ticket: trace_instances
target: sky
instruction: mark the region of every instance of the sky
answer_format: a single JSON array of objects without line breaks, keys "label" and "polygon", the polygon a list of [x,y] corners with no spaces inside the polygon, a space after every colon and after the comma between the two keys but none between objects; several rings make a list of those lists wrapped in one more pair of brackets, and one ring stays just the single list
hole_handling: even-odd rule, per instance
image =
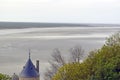
[{"label": "sky", "polygon": [[25,22],[49,22],[66,23],[108,23],[119,24],[120,22],[120,0],[0,0],[0,21]]}]

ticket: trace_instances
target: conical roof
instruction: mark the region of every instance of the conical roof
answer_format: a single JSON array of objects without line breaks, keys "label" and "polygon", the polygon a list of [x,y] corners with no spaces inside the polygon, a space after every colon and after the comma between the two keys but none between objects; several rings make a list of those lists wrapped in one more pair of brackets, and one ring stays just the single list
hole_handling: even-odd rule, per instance
[{"label": "conical roof", "polygon": [[39,77],[39,74],[36,70],[36,69],[31,60],[30,57],[29,58],[24,67],[23,68],[23,69],[20,74],[20,77],[26,78]]}]

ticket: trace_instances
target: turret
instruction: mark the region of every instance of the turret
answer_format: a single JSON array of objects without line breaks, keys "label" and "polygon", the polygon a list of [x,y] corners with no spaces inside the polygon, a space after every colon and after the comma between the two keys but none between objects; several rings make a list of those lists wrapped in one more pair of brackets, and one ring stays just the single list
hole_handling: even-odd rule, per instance
[{"label": "turret", "polygon": [[23,69],[20,74],[19,76],[19,80],[39,80],[39,61],[37,59],[36,64],[36,68],[34,65],[31,60],[30,55],[30,51],[29,54],[29,58],[24,67],[23,68]]},{"label": "turret", "polygon": [[15,73],[12,75],[12,80],[19,80],[18,74],[17,76]]}]

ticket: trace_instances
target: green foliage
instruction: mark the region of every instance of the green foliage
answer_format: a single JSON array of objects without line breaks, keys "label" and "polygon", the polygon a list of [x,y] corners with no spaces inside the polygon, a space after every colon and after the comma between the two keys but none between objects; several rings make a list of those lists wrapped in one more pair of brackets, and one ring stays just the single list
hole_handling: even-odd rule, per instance
[{"label": "green foliage", "polygon": [[106,44],[100,49],[99,50],[90,52],[90,54],[86,60],[85,60],[81,63],[72,63],[66,64],[59,69],[57,73],[56,73],[52,79],[53,80],[120,80],[120,34],[116,34],[111,37],[107,39]]},{"label": "green foliage", "polygon": [[[81,71],[82,67],[83,66],[78,63],[74,63],[72,64],[67,64],[60,68],[58,72],[53,78],[53,80],[77,80],[79,77],[80,79],[80,73],[77,71]],[[57,78],[58,79],[56,79],[56,78]]]},{"label": "green foliage", "polygon": [[87,68],[92,69],[88,72],[90,72],[89,76],[90,76],[94,75],[94,79],[97,80],[119,80],[120,78],[119,69],[120,71],[120,47],[119,45],[116,45],[112,46],[103,46],[102,49],[98,50],[97,54],[96,52],[93,58],[91,58],[93,59],[89,58],[83,63],[86,64],[90,64],[88,63],[92,62],[92,64],[87,66],[89,67]]},{"label": "green foliage", "polygon": [[0,80],[11,80],[11,77],[5,74],[0,73]]}]

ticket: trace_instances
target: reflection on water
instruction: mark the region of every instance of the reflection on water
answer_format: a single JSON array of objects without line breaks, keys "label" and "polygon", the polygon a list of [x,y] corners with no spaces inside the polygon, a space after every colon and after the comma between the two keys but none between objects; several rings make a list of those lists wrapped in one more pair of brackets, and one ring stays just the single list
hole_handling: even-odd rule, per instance
[{"label": "reflection on water", "polygon": [[104,44],[105,40],[105,38],[114,33],[120,31],[120,28],[118,27],[73,27],[75,28],[69,27],[56,27],[54,28],[34,28],[16,29],[5,29],[0,30],[0,72],[12,75],[12,73],[16,72],[18,75],[22,68],[22,67],[25,63],[28,57],[28,49],[31,49],[32,56],[32,60],[34,61],[37,59],[41,60],[40,61],[40,69],[41,75],[43,78],[43,73],[48,66],[49,66],[48,61],[50,58],[51,53],[54,48],[59,48],[62,52],[62,53],[65,57],[68,56],[70,48],[76,45],[81,45],[85,50],[85,54],[86,54],[91,50],[95,50],[93,49],[99,48]]}]

